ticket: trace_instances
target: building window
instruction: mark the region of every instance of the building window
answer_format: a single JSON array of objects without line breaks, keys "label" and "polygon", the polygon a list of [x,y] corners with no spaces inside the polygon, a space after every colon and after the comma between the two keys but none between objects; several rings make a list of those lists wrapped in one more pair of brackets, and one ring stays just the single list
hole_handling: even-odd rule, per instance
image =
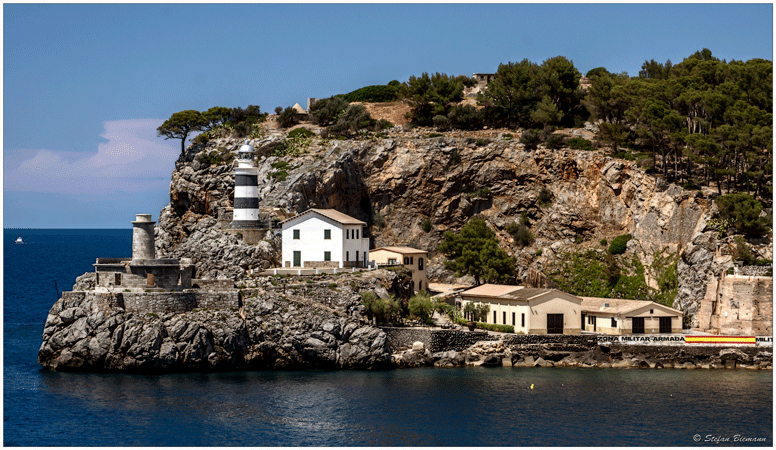
[{"label": "building window", "polygon": [[503,317],[502,315],[503,323],[505,326],[507,323],[507,318],[506,320],[507,314],[506,312],[503,312]]},{"label": "building window", "polygon": [[617,326],[617,322],[615,318],[613,316],[611,319],[611,326],[612,328],[616,328]]},{"label": "building window", "polygon": [[521,326],[524,327],[525,327],[525,315],[523,312],[521,315]]},{"label": "building window", "polygon": [[367,252],[363,252],[363,260],[366,266],[367,260]]},{"label": "building window", "polygon": [[421,290],[423,289],[422,285],[422,281],[421,279],[418,283],[418,289]]},{"label": "building window", "polygon": [[331,252],[329,251],[325,251],[324,254],[324,261],[331,261]]},{"label": "building window", "polygon": [[394,265],[397,264],[397,260],[393,258],[389,258],[388,260],[388,264],[390,265]]},{"label": "building window", "polygon": [[329,229],[325,229],[324,232],[324,239],[329,240],[331,239],[331,230]]},{"label": "building window", "polygon": [[350,239],[350,230],[348,229],[346,229],[346,239]]},{"label": "building window", "polygon": [[114,279],[114,285],[116,286],[120,286],[121,284],[121,278],[122,278],[120,273],[116,273]]},{"label": "building window", "polygon": [[409,261],[411,265],[414,264],[414,257],[410,257],[410,261]]},{"label": "building window", "polygon": [[300,230],[296,229],[294,230],[293,231],[293,239],[295,240],[299,240],[300,238]]},{"label": "building window", "polygon": [[493,323],[496,324],[497,322],[496,317],[497,319],[497,312],[495,311],[493,311]]},{"label": "building window", "polygon": [[516,323],[515,320],[516,313],[514,312],[512,312],[512,326],[515,326]]},{"label": "building window", "polygon": [[654,314],[653,313],[653,309],[650,309],[650,315]]},{"label": "building window", "polygon": [[349,258],[349,251],[346,251],[346,261],[350,261]]},{"label": "building window", "polygon": [[359,239],[359,230],[355,230],[356,234],[356,239]]},{"label": "building window", "polygon": [[408,257],[404,257],[404,263],[405,265],[409,264],[409,260]]},{"label": "building window", "polygon": [[423,270],[423,258],[419,258],[418,267],[419,270]]}]

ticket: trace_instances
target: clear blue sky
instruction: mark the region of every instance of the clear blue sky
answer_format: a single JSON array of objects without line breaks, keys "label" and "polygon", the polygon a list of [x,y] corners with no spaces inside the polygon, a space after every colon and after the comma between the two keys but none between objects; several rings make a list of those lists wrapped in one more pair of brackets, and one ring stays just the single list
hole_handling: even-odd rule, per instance
[{"label": "clear blue sky", "polygon": [[678,62],[698,50],[708,47],[716,57],[728,60],[773,59],[773,5],[767,4],[362,4],[237,4],[229,5],[207,4],[4,4],[3,227],[70,228],[128,228],[136,213],[151,213],[155,219],[168,201],[169,178],[179,151],[179,141],[156,138],[155,129],[175,111],[260,104],[262,112],[305,102],[307,97],[326,97],[427,72],[454,75],[496,71],[498,64],[526,59],[539,63],[558,54],[571,59],[582,74],[595,67],[636,75],[645,59]]}]

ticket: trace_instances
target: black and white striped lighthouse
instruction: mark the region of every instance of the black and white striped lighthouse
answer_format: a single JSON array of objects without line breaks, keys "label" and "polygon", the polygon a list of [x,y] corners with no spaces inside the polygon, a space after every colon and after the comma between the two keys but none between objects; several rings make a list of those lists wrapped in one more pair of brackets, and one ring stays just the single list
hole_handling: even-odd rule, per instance
[{"label": "black and white striped lighthouse", "polygon": [[250,146],[246,140],[239,150],[238,155],[238,166],[235,170],[235,183],[234,202],[232,228],[260,228],[259,219],[258,188],[258,169],[254,167],[254,149]]}]

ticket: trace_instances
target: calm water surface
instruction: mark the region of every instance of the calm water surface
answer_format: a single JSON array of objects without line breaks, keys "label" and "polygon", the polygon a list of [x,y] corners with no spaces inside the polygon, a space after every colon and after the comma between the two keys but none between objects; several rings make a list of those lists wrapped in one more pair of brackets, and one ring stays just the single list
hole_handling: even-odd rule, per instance
[{"label": "calm water surface", "polygon": [[[70,289],[76,276],[90,270],[95,257],[119,257],[131,255],[131,230],[35,230],[6,230],[4,240],[4,445],[11,446],[453,446],[671,446],[718,445],[704,440],[708,437],[734,440],[734,435],[767,439],[757,445],[773,446],[772,372],[726,371],[547,369],[501,368],[418,369],[375,372],[360,371],[248,372],[161,375],[83,374],[40,372],[36,356],[47,311],[56,299],[54,279],[61,291]],[[20,234],[29,244],[17,247],[12,241]],[[695,444],[693,435],[701,435],[701,443]]]}]

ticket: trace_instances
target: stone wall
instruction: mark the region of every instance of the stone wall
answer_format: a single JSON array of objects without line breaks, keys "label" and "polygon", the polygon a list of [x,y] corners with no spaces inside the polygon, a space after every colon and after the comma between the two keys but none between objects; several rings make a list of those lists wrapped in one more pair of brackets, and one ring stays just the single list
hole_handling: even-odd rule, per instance
[{"label": "stone wall", "polygon": [[386,334],[386,339],[392,352],[396,352],[410,348],[415,341],[423,342],[426,349],[432,349],[432,335],[435,331],[429,328],[413,328],[391,327],[380,327]]},{"label": "stone wall", "polygon": [[773,277],[767,277],[729,275],[722,273],[718,279],[712,279],[707,288],[706,294],[701,303],[697,315],[698,329],[718,334],[729,335],[771,335],[773,331],[772,323],[773,319]]},{"label": "stone wall", "polygon": [[225,309],[240,308],[242,304],[238,290],[229,292],[196,293],[197,308],[218,309]]},{"label": "stone wall", "polygon": [[500,339],[500,336],[490,334],[485,332],[477,331],[472,332],[456,330],[439,330],[431,332],[431,341],[430,348],[432,352],[448,351],[453,350],[458,351],[462,351],[480,341],[495,341]]},{"label": "stone wall", "polygon": [[339,261],[303,261],[303,267],[308,268],[339,268]]},{"label": "stone wall", "polygon": [[119,304],[128,312],[140,314],[149,313],[161,314],[170,312],[181,313],[190,311],[196,308],[223,309],[239,308],[241,304],[238,290],[229,292],[164,292],[142,293],[122,293],[116,294]]},{"label": "stone wall", "polygon": [[214,290],[218,291],[231,290],[235,289],[234,282],[233,280],[212,280],[196,279],[192,279],[192,286],[196,285],[199,288],[205,290]]}]

